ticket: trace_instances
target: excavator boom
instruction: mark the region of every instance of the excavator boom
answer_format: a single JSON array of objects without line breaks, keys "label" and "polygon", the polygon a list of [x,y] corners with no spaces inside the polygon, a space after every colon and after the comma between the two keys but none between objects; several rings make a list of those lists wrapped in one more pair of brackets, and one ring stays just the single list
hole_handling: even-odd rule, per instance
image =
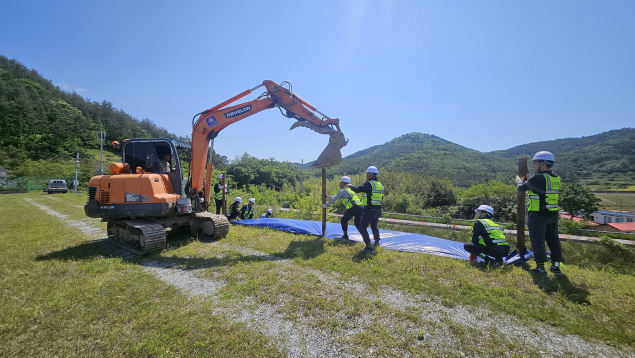
[{"label": "excavator boom", "polygon": [[[263,83],[213,107],[198,114],[193,119],[191,176],[192,180],[191,190],[200,193],[203,188],[203,181],[208,153],[209,141],[217,136],[220,131],[230,125],[252,115],[267,109],[278,107],[285,116],[298,120],[289,128],[306,127],[319,133],[329,135],[329,144],[311,167],[318,168],[334,166],[340,163],[342,158],[340,151],[348,142],[341,131],[339,125],[339,119],[325,116],[317,108],[293,93],[288,89],[266,79]],[[224,107],[248,95],[257,89],[264,86],[267,91],[254,100],[227,107]]]}]

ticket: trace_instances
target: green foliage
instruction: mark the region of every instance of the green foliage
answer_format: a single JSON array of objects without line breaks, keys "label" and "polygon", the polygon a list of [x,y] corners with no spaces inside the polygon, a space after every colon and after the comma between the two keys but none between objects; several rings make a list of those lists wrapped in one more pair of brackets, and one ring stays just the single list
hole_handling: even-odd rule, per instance
[{"label": "green foliage", "polygon": [[227,172],[230,177],[238,187],[249,185],[264,185],[268,188],[272,188],[276,190],[280,191],[285,184],[293,186],[300,180],[300,170],[288,162],[278,162],[273,159],[259,159],[246,153],[235,159],[232,163],[227,166]]},{"label": "green foliage", "polygon": [[599,199],[584,186],[578,183],[563,184],[563,182],[559,196],[559,205],[567,212],[573,215],[584,214],[585,218],[592,219],[590,214],[598,210]]}]

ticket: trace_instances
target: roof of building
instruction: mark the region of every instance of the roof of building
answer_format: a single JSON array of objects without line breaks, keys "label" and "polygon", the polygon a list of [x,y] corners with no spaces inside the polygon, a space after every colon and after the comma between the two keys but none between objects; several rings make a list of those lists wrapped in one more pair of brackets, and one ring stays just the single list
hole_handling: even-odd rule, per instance
[{"label": "roof of building", "polygon": [[635,217],[635,215],[619,212],[600,211],[598,211],[594,212],[596,213],[608,215],[627,216],[630,217]]},{"label": "roof of building", "polygon": [[629,222],[627,223],[610,223],[604,224],[610,226],[621,231],[626,232],[631,231],[635,231],[635,222]]},{"label": "roof of building", "polygon": [[[573,216],[573,219],[571,220],[578,222],[583,222],[585,221],[584,218],[577,216]],[[571,219],[571,214],[565,213],[561,213],[560,216],[561,218],[570,219]],[[600,225],[599,223],[592,221],[588,221],[588,223],[592,226]]]}]

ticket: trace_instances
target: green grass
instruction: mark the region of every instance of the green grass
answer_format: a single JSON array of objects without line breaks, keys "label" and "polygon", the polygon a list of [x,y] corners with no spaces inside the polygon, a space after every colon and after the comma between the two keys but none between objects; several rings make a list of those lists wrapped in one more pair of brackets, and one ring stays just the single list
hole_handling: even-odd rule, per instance
[{"label": "green grass", "polygon": [[[423,294],[448,306],[486,307],[495,312],[513,315],[530,325],[536,320],[556,326],[565,332],[617,345],[634,345],[635,325],[631,318],[635,312],[635,277],[620,272],[632,272],[633,261],[627,252],[619,265],[611,257],[623,251],[605,246],[564,243],[566,277],[544,279],[530,275],[523,266],[492,270],[449,258],[379,249],[376,256],[361,255],[362,245],[270,230],[233,226],[228,236],[219,243],[251,248],[291,260],[294,265],[284,265],[245,255],[222,246],[200,242],[188,237],[177,237],[169,242],[169,249],[152,255],[151,259],[187,269],[197,269],[200,274],[226,282],[219,292],[221,306],[247,301],[257,305],[282,303],[275,312],[291,322],[310,322],[316,329],[356,331],[340,340],[353,344],[352,354],[367,355],[371,349],[377,356],[432,356],[440,354],[429,342],[429,337],[450,333],[455,345],[443,354],[500,356],[509,351],[518,356],[540,356],[536,350],[529,349],[521,354],[514,342],[499,338],[495,332],[481,332],[446,319],[439,322],[424,321],[421,317],[426,305],[408,310],[398,310],[371,296],[362,296],[343,288],[359,282],[376,294],[386,287],[415,294]],[[89,241],[75,230],[24,202],[25,196],[49,206],[75,220],[82,220],[85,196],[58,195],[52,200],[41,194],[0,196],[0,270],[0,344],[8,355],[73,356],[97,355],[130,356],[203,356],[215,351],[227,356],[281,356],[269,338],[214,314],[205,298],[191,299],[141,270],[139,257],[127,260],[112,256],[103,246]],[[415,228],[424,234],[460,241],[467,240],[467,232],[425,228]],[[323,274],[332,275],[338,279],[333,283],[319,278]],[[367,318],[371,320],[353,328],[352,323]],[[477,337],[481,346],[472,344]],[[404,231],[392,225],[388,229]]]},{"label": "green grass", "polygon": [[[111,255],[102,245],[88,242],[82,234],[25,202],[23,195],[1,195],[0,200],[0,215],[3,219],[0,228],[0,342],[1,356],[123,356],[138,357],[161,356],[209,356],[211,351],[220,356],[267,356],[276,357],[282,355],[266,337],[213,314],[202,299],[191,299],[142,270],[141,266]],[[67,195],[63,199],[79,200]]]},{"label": "green grass", "polygon": [[635,194],[629,193],[622,194],[612,193],[595,193],[596,196],[605,200],[599,204],[602,210],[603,209],[614,211],[625,210],[623,211],[635,210]]}]

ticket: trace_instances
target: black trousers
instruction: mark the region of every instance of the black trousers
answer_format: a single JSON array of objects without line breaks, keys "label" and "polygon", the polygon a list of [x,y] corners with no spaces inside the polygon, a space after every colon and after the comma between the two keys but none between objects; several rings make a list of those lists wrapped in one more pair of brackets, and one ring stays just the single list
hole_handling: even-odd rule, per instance
[{"label": "black trousers", "polygon": [[354,223],[355,227],[359,230],[359,226],[360,224],[363,211],[363,206],[354,206],[351,208],[346,210],[344,214],[341,219],[341,224],[343,232],[347,234],[348,228],[348,221],[354,217]]},{"label": "black trousers", "polygon": [[534,258],[536,262],[547,262],[547,254],[545,244],[546,243],[551,251],[551,262],[562,262],[562,251],[558,231],[558,225],[559,215],[556,211],[553,215],[547,216],[543,216],[534,211],[529,214],[528,226],[530,238],[535,257]]},{"label": "black trousers", "polygon": [[482,253],[489,256],[494,257],[498,262],[502,262],[502,258],[508,255],[510,250],[509,245],[503,245],[495,247],[490,247],[479,244],[475,244],[470,242],[464,244],[464,249],[471,254],[478,255]]},{"label": "black trousers", "polygon": [[216,214],[219,215],[220,215],[222,206],[222,199],[220,200],[216,200],[215,198],[216,210]]},{"label": "black trousers", "polygon": [[379,218],[381,217],[382,210],[381,207],[376,207],[369,205],[364,208],[361,219],[358,229],[363,239],[365,244],[369,245],[371,244],[370,237],[367,231],[369,224],[375,240],[380,240],[379,232],[377,227]]}]

